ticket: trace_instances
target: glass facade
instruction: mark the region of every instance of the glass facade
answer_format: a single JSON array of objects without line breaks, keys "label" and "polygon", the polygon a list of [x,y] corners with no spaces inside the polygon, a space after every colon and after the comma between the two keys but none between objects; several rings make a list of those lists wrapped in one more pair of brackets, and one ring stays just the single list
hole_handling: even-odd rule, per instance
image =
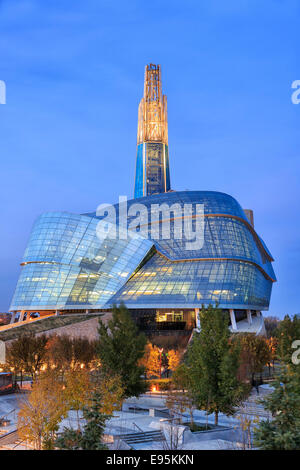
[{"label": "glass facade", "polygon": [[[186,238],[177,239],[178,220],[184,223],[184,217],[174,217],[172,209],[156,222],[159,227],[166,218],[170,223],[170,237],[166,239],[152,239],[151,220],[149,216],[148,237],[129,230],[127,239],[123,239],[124,229],[118,226],[118,205],[115,205],[117,216],[117,226],[120,230],[118,238],[99,240],[96,231],[99,219],[94,213],[75,215],[64,213],[45,213],[36,221],[24,256],[22,270],[10,310],[62,309],[83,307],[108,308],[123,301],[131,310],[164,309],[172,310],[199,308],[202,304],[219,303],[221,308],[268,310],[272,284],[276,280],[272,265],[273,258],[263,242],[249,223],[242,208],[235,199],[223,193],[204,191],[185,191],[158,194],[128,201],[128,209],[136,202],[144,204],[150,214],[152,204],[178,205],[191,204],[194,212],[195,204],[204,204],[204,242],[200,249],[185,250]],[[191,217],[194,223],[197,217]],[[128,218],[129,225],[133,218]]]},{"label": "glass facade", "polygon": [[144,145],[140,143],[137,147],[136,169],[135,182],[134,197],[137,198],[142,196],[143,195],[144,187],[144,167],[145,169],[143,158],[144,160]]},{"label": "glass facade", "polygon": [[176,308],[184,308],[197,307],[218,302],[221,308],[246,308],[263,309],[268,307],[272,283],[253,265],[247,262],[237,261],[187,261],[173,262],[157,254],[140,269],[112,299],[112,303],[118,303],[122,301],[130,308],[161,308],[169,306]]},{"label": "glass facade", "polygon": [[[196,215],[196,204],[204,204],[204,243],[200,250],[186,250],[186,240],[182,224],[183,237],[176,240],[176,229],[178,225],[174,218],[174,214],[171,209],[169,213],[170,227],[170,238],[153,240],[157,252],[127,283],[110,301],[118,303],[122,301],[130,308],[152,308],[167,307],[182,308],[199,307],[199,305],[218,302],[222,308],[256,309],[261,310],[268,309],[272,286],[276,279],[272,265],[273,257],[249,222],[243,210],[236,200],[227,194],[209,191],[190,191],[174,192],[153,195],[128,202],[128,207],[137,202],[146,206],[150,215],[150,207],[155,204],[167,204],[170,209],[175,203],[181,206],[192,205],[192,215]],[[148,238],[151,239],[151,219],[149,215]],[[163,214],[160,219],[160,226],[167,215]],[[128,224],[133,221],[128,217]],[[116,207],[118,215],[118,205]]]},{"label": "glass facade", "polygon": [[137,198],[153,194],[166,192],[170,190],[170,175],[169,164],[168,147],[166,144],[158,142],[148,142],[137,145],[136,173],[134,197]]},{"label": "glass facade", "polygon": [[119,238],[115,240],[107,238],[103,240],[99,239],[96,232],[98,220],[93,218],[65,213],[46,213],[39,217],[34,225],[27,248],[24,255],[22,270],[11,305],[10,310],[48,308],[57,309],[67,307],[96,305],[101,308],[117,292],[145,257],[153,245],[151,241],[142,238],[136,234],[129,234],[128,239],[124,240]]}]

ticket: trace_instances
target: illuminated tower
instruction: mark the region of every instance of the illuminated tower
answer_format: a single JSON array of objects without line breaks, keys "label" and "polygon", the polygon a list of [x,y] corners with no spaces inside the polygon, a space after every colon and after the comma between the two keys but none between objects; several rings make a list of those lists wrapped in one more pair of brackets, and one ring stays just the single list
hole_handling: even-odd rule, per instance
[{"label": "illuminated tower", "polygon": [[168,144],[167,103],[167,97],[162,94],[160,65],[149,64],[145,67],[144,96],[141,100],[138,111],[137,153],[134,197],[136,198],[150,195],[156,193],[163,193],[170,190],[170,176],[169,167]]}]

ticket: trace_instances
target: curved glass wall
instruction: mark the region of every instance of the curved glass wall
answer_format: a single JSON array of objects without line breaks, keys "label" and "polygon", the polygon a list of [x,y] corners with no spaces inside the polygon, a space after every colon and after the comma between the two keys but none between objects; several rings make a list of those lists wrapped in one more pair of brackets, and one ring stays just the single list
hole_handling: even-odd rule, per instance
[{"label": "curved glass wall", "polygon": [[183,308],[198,307],[203,304],[218,303],[221,308],[241,308],[264,309],[268,307],[272,284],[260,271],[257,267],[248,262],[226,260],[189,261],[173,262],[157,254],[142,267],[111,300],[112,303],[124,302],[130,308],[141,308],[142,304],[146,308],[157,308],[171,306],[175,308]]},{"label": "curved glass wall", "polygon": [[22,270],[12,302],[11,309],[47,307],[52,309],[67,306],[73,306],[97,304],[97,306],[104,305],[121,287],[145,257],[153,243],[134,234],[129,234],[128,239],[99,239],[96,233],[98,220],[83,216],[64,213],[47,213],[40,216],[34,225],[27,248],[24,255]]},{"label": "curved glass wall", "polygon": [[[93,213],[84,215],[75,215],[62,212],[42,214],[35,223],[24,256],[22,270],[10,310],[47,308],[51,310],[84,306],[107,307],[122,301],[131,308],[195,308],[205,304],[218,302],[222,308],[253,309],[268,309],[272,285],[276,279],[271,263],[273,258],[246,218],[245,213],[235,199],[223,193],[203,191],[165,193],[128,201],[128,209],[135,203],[143,203],[150,213],[151,204],[192,204],[193,211],[196,204],[204,204],[204,242],[201,248],[193,250],[185,250],[186,239],[177,239],[172,211],[165,217],[170,223],[170,237],[166,239],[152,239],[151,223],[145,238],[141,234],[120,227],[118,216],[119,204],[115,205],[117,213],[116,226],[108,224],[111,230],[117,229],[116,239],[107,238],[98,239],[97,228],[100,218]],[[132,221],[132,217],[124,220],[129,225]],[[163,221],[159,218],[158,225]]]}]

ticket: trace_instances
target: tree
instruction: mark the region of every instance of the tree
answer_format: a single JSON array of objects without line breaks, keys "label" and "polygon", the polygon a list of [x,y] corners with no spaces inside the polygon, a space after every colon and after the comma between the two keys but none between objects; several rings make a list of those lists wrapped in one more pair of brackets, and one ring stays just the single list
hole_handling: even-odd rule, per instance
[{"label": "tree", "polygon": [[96,346],[94,342],[92,342],[85,338],[72,338],[67,335],[62,335],[60,336],[54,336],[49,340],[48,351],[48,360],[51,366],[56,368],[64,373],[65,371],[70,369],[75,370],[83,367],[83,366],[88,368],[96,356]]},{"label": "tree", "polygon": [[192,380],[190,370],[185,363],[181,363],[174,372],[172,376],[172,387],[173,391],[168,394],[168,400],[169,407],[167,403],[166,406],[171,410],[175,410],[176,412],[176,407],[184,411],[189,410],[191,425],[193,427],[193,412],[195,408],[195,402],[194,397],[192,391]]},{"label": "tree", "polygon": [[108,325],[106,325],[99,319],[99,328],[98,353],[102,368],[106,373],[117,374],[121,377],[125,397],[137,396],[146,390],[146,385],[141,377],[144,372],[144,367],[140,365],[140,361],[144,354],[146,339],[145,335],[139,332],[137,327],[131,318],[130,314],[123,303],[119,308],[113,307],[112,319],[108,321]]},{"label": "tree", "polygon": [[292,355],[294,351],[292,347],[293,341],[300,339],[300,317],[296,315],[291,319],[287,314],[280,323],[276,333],[278,340],[278,354],[281,360],[290,365],[292,364]]},{"label": "tree", "polygon": [[298,370],[296,371],[291,368],[285,368],[280,376],[274,384],[274,392],[263,400],[264,407],[270,411],[273,416],[272,420],[261,421],[259,425],[254,432],[254,441],[255,445],[264,450],[299,450],[300,446],[300,375]]},{"label": "tree", "polygon": [[146,371],[147,375],[147,377],[151,377],[153,376],[158,377],[160,376],[161,364],[161,354],[158,347],[151,344],[152,343],[147,343],[145,349],[144,357],[141,359],[140,364],[143,365]]},{"label": "tree", "polygon": [[63,373],[70,368],[72,363],[73,357],[72,342],[70,337],[66,335],[58,336],[54,335],[49,338],[47,349],[48,351],[47,357],[49,365],[52,369],[57,369]]},{"label": "tree", "polygon": [[239,351],[230,341],[230,334],[228,326],[229,322],[229,318],[221,310],[210,305],[208,308],[202,308],[200,313],[201,329],[200,333],[194,333],[193,339],[187,352],[187,365],[189,369],[191,377],[191,382],[190,389],[195,403],[198,408],[204,409],[209,413],[215,413],[215,425],[218,425],[218,415],[220,411],[231,416],[235,411],[235,407],[239,404],[243,397],[244,391],[244,387],[237,378],[237,374],[239,363]]},{"label": "tree", "polygon": [[161,430],[164,434],[165,438],[161,442],[161,446],[164,451],[177,450],[181,449],[183,446],[183,440],[184,428],[183,428],[179,426],[173,421],[169,422],[165,422],[163,426],[161,426]]},{"label": "tree", "polygon": [[113,411],[121,409],[124,398],[124,389],[120,375],[112,375],[102,374],[101,378],[100,383],[97,388],[102,398],[100,410],[103,414],[108,415],[112,415]]},{"label": "tree", "polygon": [[251,378],[253,382],[255,373],[261,373],[265,365],[269,363],[271,359],[270,351],[269,347],[265,338],[261,336],[256,336],[250,333],[238,335],[235,339],[239,345],[241,350],[241,363],[242,367],[244,367],[246,371],[245,375]]},{"label": "tree", "polygon": [[91,391],[91,384],[89,379],[89,375],[87,371],[83,369],[78,369],[74,370],[70,370],[65,373],[64,380],[64,393],[66,402],[69,408],[76,411],[78,429],[80,429],[80,420],[79,413],[86,405],[90,397]]},{"label": "tree", "polygon": [[269,359],[268,363],[269,369],[269,377],[271,374],[270,375],[271,362],[274,370],[274,364],[276,357],[278,345],[278,339],[275,337],[271,337],[266,340],[266,341],[269,351]]},{"label": "tree", "polygon": [[278,325],[279,327],[280,322],[279,318],[278,318],[274,316],[269,316],[264,318],[264,322],[267,336],[267,338],[270,338],[276,336]]},{"label": "tree", "polygon": [[72,338],[73,356],[73,367],[75,368],[84,367],[88,368],[96,357],[96,341],[91,341],[86,338],[77,337],[79,338]]},{"label": "tree", "polygon": [[62,383],[59,380],[58,376],[53,373],[46,373],[39,377],[33,384],[32,390],[27,400],[23,400],[21,404],[18,416],[18,433],[20,438],[29,442],[33,445],[35,449],[40,450],[44,447],[51,448],[54,437],[60,422],[67,414],[68,408],[65,402]]},{"label": "tree", "polygon": [[22,356],[20,355],[19,346],[18,348],[14,342],[6,348],[6,361],[4,366],[6,370],[8,369],[13,373],[15,386],[16,386],[17,380],[17,374],[21,374],[21,383],[22,381],[22,367],[24,367],[22,361]]},{"label": "tree", "polygon": [[7,354],[6,358],[8,366],[16,372],[25,372],[30,374],[34,378],[46,361],[47,351],[47,339],[46,335],[35,336],[34,334],[25,334],[27,335],[22,335],[10,344],[7,349]]},{"label": "tree", "polygon": [[235,417],[238,421],[238,435],[236,443],[236,450],[242,449],[243,450],[249,450],[253,448],[252,435],[253,435],[252,431],[254,427],[259,421],[259,417],[253,415],[253,411],[246,405],[243,411],[235,415]]},{"label": "tree", "polygon": [[169,409],[170,415],[176,418],[178,418],[180,423],[182,422],[182,417],[188,406],[187,400],[187,396],[183,390],[170,390],[167,394],[165,402],[166,407]]},{"label": "tree", "polygon": [[28,355],[24,357],[25,367],[25,371],[31,374],[33,379],[39,371],[40,371],[46,360],[47,350],[47,343],[48,339],[46,335],[42,335],[36,336],[28,336],[29,344],[28,351]]},{"label": "tree", "polygon": [[65,428],[56,440],[55,444],[58,449],[65,450],[104,450],[108,448],[102,443],[104,433],[106,420],[111,417],[101,412],[102,402],[102,396],[99,392],[95,392],[92,398],[92,402],[91,406],[86,406],[83,410],[83,416],[86,422],[82,431]]},{"label": "tree", "polygon": [[173,349],[172,349],[167,352],[168,361],[168,368],[173,372],[179,367],[181,356],[179,352]]}]

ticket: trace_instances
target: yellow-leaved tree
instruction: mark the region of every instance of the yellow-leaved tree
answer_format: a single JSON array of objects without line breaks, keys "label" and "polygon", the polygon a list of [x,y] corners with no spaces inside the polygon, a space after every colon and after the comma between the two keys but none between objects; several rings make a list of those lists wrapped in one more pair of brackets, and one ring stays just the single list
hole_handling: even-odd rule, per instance
[{"label": "yellow-leaved tree", "polygon": [[100,383],[97,389],[100,393],[102,398],[102,404],[100,410],[103,414],[112,415],[114,410],[120,410],[122,406],[124,399],[124,386],[123,388],[121,377],[117,375],[111,375],[105,374],[101,379]]},{"label": "yellow-leaved tree", "polygon": [[150,377],[154,376],[158,377],[160,376],[161,364],[161,356],[158,347],[154,346],[150,343],[147,343],[145,348],[145,352],[144,356],[141,361],[141,363],[145,368],[148,377]]},{"label": "yellow-leaved tree", "polygon": [[168,365],[169,369],[173,372],[177,369],[180,363],[181,359],[181,355],[179,351],[172,349],[168,351],[168,356],[167,354],[168,360]]},{"label": "yellow-leaved tree", "polygon": [[57,375],[52,372],[41,375],[33,384],[32,390],[27,398],[22,400],[18,417],[18,433],[20,438],[24,441],[28,442],[34,449],[39,450],[43,448],[53,448],[52,445],[55,439],[55,435],[62,419],[67,416],[68,408],[65,400],[63,386]]},{"label": "yellow-leaved tree", "polygon": [[79,430],[80,428],[80,413],[83,409],[88,403],[91,396],[92,390],[89,373],[86,369],[76,369],[72,370],[69,370],[65,373],[64,378],[64,395],[68,408],[76,411],[77,419],[77,424]]}]

